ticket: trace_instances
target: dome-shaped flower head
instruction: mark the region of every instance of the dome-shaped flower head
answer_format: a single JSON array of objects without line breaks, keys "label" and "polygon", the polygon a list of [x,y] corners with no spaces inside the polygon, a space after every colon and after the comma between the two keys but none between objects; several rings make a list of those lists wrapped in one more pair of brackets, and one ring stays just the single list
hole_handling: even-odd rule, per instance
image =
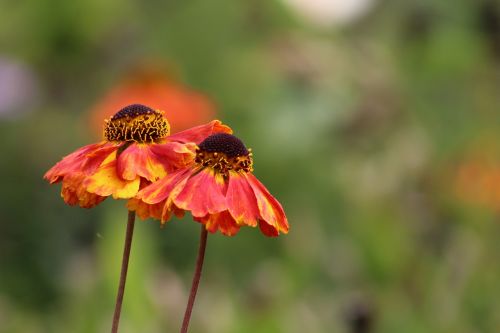
[{"label": "dome-shaped flower head", "polygon": [[170,135],[170,126],[162,111],[152,109],[140,104],[133,104],[122,109],[110,118],[105,121],[103,141],[82,147],[64,158],[48,171],[43,177],[51,183],[56,183],[62,181],[61,195],[66,203],[72,205],[79,205],[84,208],[91,208],[110,196],[116,199],[132,199],[142,187],[163,177],[169,173],[190,164],[195,157],[196,144],[202,141],[211,134],[219,132],[232,133],[231,129],[216,120],[204,125]]},{"label": "dome-shaped flower head", "polygon": [[287,218],[281,205],[253,174],[253,162],[251,150],[246,148],[242,141],[233,135],[226,133],[217,133],[209,136],[200,143],[196,150],[196,157],[189,167],[179,169],[145,188],[138,193],[137,198],[146,204],[163,206],[162,210],[151,210],[150,216],[165,222],[170,218],[172,212],[176,213],[180,210],[190,211],[195,220],[205,225],[207,230],[213,233],[218,230],[229,236],[236,234],[242,225],[255,227],[258,225],[263,233],[268,236],[277,236],[281,233],[287,233],[289,228]]}]

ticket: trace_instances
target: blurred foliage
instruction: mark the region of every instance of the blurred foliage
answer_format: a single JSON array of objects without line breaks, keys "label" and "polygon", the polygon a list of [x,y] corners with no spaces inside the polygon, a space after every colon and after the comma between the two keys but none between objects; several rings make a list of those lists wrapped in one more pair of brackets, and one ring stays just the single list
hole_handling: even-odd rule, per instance
[{"label": "blurred foliage", "polygon": [[[229,124],[254,152],[256,174],[285,206],[291,225],[290,235],[268,239],[249,227],[232,238],[210,234],[205,268],[191,332],[347,332],[362,333],[497,332],[500,325],[500,226],[499,222],[500,196],[500,4],[494,0],[468,1],[371,1],[366,13],[341,24],[316,24],[312,15],[306,21],[287,0],[257,1],[97,1],[34,0],[0,2],[0,125],[2,185],[0,191],[0,333],[35,332],[108,332],[118,278],[126,215],[123,202],[107,201],[91,211],[66,206],[60,199],[58,186],[50,186],[41,179],[44,172],[64,155],[93,140],[89,111],[136,65],[150,59],[161,60],[177,80],[208,96],[217,106],[218,118]],[[188,218],[170,222],[163,230],[155,220],[137,224],[121,326],[123,332],[159,332],[179,329],[196,254],[199,227]],[[22,98],[3,93],[16,86],[1,67],[12,63],[31,73],[29,90],[16,89]]]}]

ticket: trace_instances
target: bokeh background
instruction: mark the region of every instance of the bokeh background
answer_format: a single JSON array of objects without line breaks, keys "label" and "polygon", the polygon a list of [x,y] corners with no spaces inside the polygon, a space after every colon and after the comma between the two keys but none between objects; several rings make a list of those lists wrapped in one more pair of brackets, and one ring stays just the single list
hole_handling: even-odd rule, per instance
[{"label": "bokeh background", "polygon": [[[186,1],[50,0],[14,1],[0,1],[0,279],[0,333],[109,332],[115,297],[127,215],[124,202],[109,200],[91,210],[66,206],[59,196],[60,186],[50,186],[42,180],[44,172],[68,152],[100,139],[103,118],[133,101],[166,110],[175,131],[216,118],[230,124],[255,154],[255,173],[285,206],[291,226],[290,234],[274,239],[265,238],[257,229],[245,228],[235,237],[209,235],[206,264],[190,332],[234,332],[475,333],[500,333],[500,4],[493,0],[422,1],[370,0],[190,0]],[[137,223],[120,332],[178,332],[196,257],[199,227],[187,217],[160,228],[156,220]]]}]

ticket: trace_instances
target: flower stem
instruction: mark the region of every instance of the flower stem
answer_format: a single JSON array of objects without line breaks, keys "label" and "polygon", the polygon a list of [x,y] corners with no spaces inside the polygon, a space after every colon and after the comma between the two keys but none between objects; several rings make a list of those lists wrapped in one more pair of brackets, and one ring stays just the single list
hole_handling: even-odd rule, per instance
[{"label": "flower stem", "polygon": [[121,269],[119,285],[118,290],[115,307],[111,333],[117,333],[118,329],[121,311],[124,293],[127,274],[130,254],[134,229],[135,221],[135,211],[128,211],[128,218],[124,248]]},{"label": "flower stem", "polygon": [[194,304],[197,291],[201,277],[202,270],[204,259],[207,240],[207,231],[204,225],[202,223],[201,228],[200,241],[194,276],[193,277],[191,289],[188,301],[181,330],[180,333],[187,333],[191,315]]}]

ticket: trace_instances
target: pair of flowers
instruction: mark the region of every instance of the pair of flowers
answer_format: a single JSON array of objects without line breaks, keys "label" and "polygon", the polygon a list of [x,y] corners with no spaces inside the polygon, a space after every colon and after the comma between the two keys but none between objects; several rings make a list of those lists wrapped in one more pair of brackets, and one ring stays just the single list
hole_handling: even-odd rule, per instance
[{"label": "pair of flowers", "polygon": [[202,224],[199,251],[189,299],[181,329],[182,333],[187,332],[202,269],[208,231],[214,233],[218,230],[225,235],[231,236],[237,233],[242,225],[259,226],[264,235],[273,236],[288,232],[288,221],[281,205],[253,175],[253,160],[251,151],[236,137],[232,135],[232,129],[217,120],[171,135],[170,125],[162,112],[139,104],[133,104],[122,109],[105,122],[104,141],[83,147],[65,157],[47,172],[44,177],[51,183],[62,182],[61,196],[67,204],[89,208],[94,207],[110,196],[116,199],[127,199],[129,212],[120,279],[111,333],[117,333],[121,311],[136,213],[142,219],[151,218],[160,219],[163,225],[174,214],[181,217],[188,210],[195,220]]},{"label": "pair of flowers", "polygon": [[181,216],[187,211],[191,212],[194,220],[202,224],[212,233],[218,230],[224,234],[231,236],[237,233],[242,225],[257,227],[267,236],[277,236],[288,231],[288,221],[281,205],[253,174],[253,160],[251,151],[236,137],[232,135],[232,129],[217,120],[171,135],[169,123],[161,111],[138,104],[133,104],[122,109],[105,122],[104,141],[83,147],[65,157],[47,172],[44,177],[51,183],[62,182],[61,196],[67,204],[90,208],[95,206],[110,196],[116,199],[128,199],[127,207],[142,219],[153,218],[166,222],[174,215]]}]

